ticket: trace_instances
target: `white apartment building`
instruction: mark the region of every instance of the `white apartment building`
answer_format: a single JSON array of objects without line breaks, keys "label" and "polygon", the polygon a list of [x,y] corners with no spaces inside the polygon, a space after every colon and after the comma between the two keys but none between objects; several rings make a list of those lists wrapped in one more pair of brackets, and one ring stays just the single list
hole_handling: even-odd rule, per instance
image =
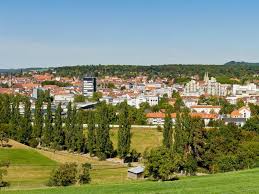
[{"label": "white apartment building", "polygon": [[146,95],[140,94],[142,95],[140,95],[135,98],[127,99],[127,101],[128,105],[133,106],[137,108],[140,108],[140,104],[143,103],[147,102],[150,106],[152,106],[157,105],[159,101],[159,97],[158,96]]},{"label": "white apartment building", "polygon": [[259,89],[258,91],[256,84],[252,83],[246,85],[242,85],[234,84],[232,90],[232,94],[235,95],[256,95],[254,94],[259,93]]},{"label": "white apartment building", "polygon": [[184,88],[184,95],[193,96],[198,96],[203,93],[202,89],[199,84],[200,83],[194,80],[192,80],[186,84]]},{"label": "white apartment building", "polygon": [[74,94],[56,94],[58,95],[54,95],[54,103],[60,103],[73,102],[74,100]]},{"label": "white apartment building", "polygon": [[199,96],[205,93],[210,95],[217,96],[227,96],[230,85],[228,84],[220,84],[219,81],[218,83],[214,77],[211,77],[209,80],[208,73],[205,73],[204,80],[205,81],[201,84],[198,82],[194,80],[192,80],[185,85],[184,90],[184,95],[189,96]]}]

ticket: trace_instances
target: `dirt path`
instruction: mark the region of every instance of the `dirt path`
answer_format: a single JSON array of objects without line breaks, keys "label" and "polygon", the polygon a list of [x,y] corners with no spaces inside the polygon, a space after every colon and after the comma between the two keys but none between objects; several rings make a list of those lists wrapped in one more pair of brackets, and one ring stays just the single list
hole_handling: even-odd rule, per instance
[{"label": "dirt path", "polygon": [[10,144],[11,148],[18,149],[34,149],[28,146],[18,142],[11,139],[9,139],[8,144],[9,146]]}]

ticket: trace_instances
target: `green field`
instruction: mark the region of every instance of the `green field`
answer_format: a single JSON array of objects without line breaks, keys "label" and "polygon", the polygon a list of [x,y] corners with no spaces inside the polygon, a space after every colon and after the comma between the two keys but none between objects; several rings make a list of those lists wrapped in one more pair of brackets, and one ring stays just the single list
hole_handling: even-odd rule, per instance
[{"label": "green field", "polygon": [[0,149],[0,160],[8,160],[11,162],[11,166],[22,166],[26,165],[35,166],[55,166],[57,163],[51,160],[35,151],[31,149],[15,149],[7,148],[4,148]]},{"label": "green field", "polygon": [[11,183],[11,188],[30,188],[35,187],[44,186],[48,179],[50,173],[53,168],[57,166],[56,162],[51,160],[35,151],[31,149],[22,149],[4,148],[0,148],[0,160],[6,160],[10,161],[10,166],[8,169],[8,176],[4,179]]},{"label": "green field", "polygon": [[206,176],[192,177],[184,178],[180,180],[171,182],[153,182],[147,181],[135,183],[119,184],[90,185],[80,186],[76,186],[64,188],[51,188],[39,190],[10,191],[7,191],[3,193],[10,194],[68,194],[85,193],[89,194],[102,193],[189,193],[244,193],[259,193],[259,168],[256,169],[220,174]]},{"label": "green field", "polygon": [[[136,150],[138,152],[143,153],[147,148],[151,148],[159,146],[162,144],[162,132],[160,132],[156,129],[150,128],[132,128],[131,131],[131,148]],[[118,128],[111,130],[111,139],[115,148],[117,148],[117,136]]]},{"label": "green field", "polygon": [[38,150],[30,148],[21,148],[17,149],[11,148],[0,148],[0,160],[10,160],[10,166],[8,169],[8,175],[3,179],[10,183],[10,187],[7,189],[30,189],[41,188],[45,187],[50,175],[51,171],[57,166],[60,161],[61,163],[68,162],[77,162],[82,163],[87,162],[92,164],[91,176],[92,178],[92,184],[124,183],[129,181],[131,181],[127,179],[127,167],[113,162],[105,161],[101,161],[94,159],[88,158],[80,155],[76,155],[68,153],[55,152],[55,153],[46,151]]},{"label": "green field", "polygon": [[[127,167],[113,161],[101,161],[78,154],[67,153],[58,151],[54,152],[38,150],[22,146],[19,148],[0,148],[0,160],[10,160],[11,165],[8,171],[8,176],[4,178],[11,183],[10,187],[2,189],[0,193],[13,194],[55,194],[98,193],[259,193],[259,168],[249,170],[218,174],[205,176],[187,177],[180,178],[180,180],[171,182],[132,181],[127,179]],[[77,162],[81,163],[88,162],[92,164],[93,168],[91,172],[92,181],[90,185],[78,186],[79,185],[63,188],[49,188],[46,186],[51,170],[59,164],[66,162]],[[142,152],[147,148],[155,147],[161,144],[162,134],[155,129],[132,129],[132,147],[139,152]],[[111,129],[111,138],[116,149],[117,129]]]},{"label": "green field", "polygon": [[[127,167],[117,163],[105,161],[100,161],[82,156],[78,155],[76,156],[72,154],[67,154],[60,152],[49,152],[41,150],[36,150],[25,146],[14,141],[13,142],[19,147],[9,148],[0,148],[0,160],[9,160],[11,164],[8,170],[8,175],[4,179],[11,183],[10,189],[39,188],[45,187],[52,169],[56,167],[58,163],[71,162],[81,162],[79,163],[87,162],[92,164],[93,168],[91,171],[92,180],[92,184],[103,184],[120,183],[120,184],[131,181],[127,179]],[[136,149],[139,152],[143,153],[146,148],[158,146],[161,142],[162,138],[162,133],[157,131],[156,129],[138,129],[134,128],[136,129],[132,129],[132,148]],[[113,142],[115,149],[117,146],[117,133],[118,129],[111,129],[111,138]]]}]

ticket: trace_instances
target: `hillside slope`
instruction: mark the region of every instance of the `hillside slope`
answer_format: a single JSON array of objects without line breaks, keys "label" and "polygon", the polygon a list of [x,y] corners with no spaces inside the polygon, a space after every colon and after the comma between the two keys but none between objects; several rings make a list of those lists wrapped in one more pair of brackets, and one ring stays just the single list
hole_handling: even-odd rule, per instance
[{"label": "hillside slope", "polygon": [[192,177],[184,178],[180,180],[171,182],[152,182],[148,181],[144,182],[121,184],[115,184],[95,185],[77,186],[64,188],[55,188],[38,190],[10,191],[4,192],[7,194],[56,194],[60,193],[65,194],[88,193],[86,194],[107,193],[140,193],[144,194],[151,193],[211,193],[259,193],[259,168],[254,169],[235,172],[225,173],[206,176],[196,177]]}]

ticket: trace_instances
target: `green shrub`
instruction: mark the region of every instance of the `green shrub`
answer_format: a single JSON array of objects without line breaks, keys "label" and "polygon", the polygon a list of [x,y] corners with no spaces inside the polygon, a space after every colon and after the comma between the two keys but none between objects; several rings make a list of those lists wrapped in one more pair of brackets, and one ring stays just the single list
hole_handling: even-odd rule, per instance
[{"label": "green shrub", "polygon": [[64,163],[66,164],[62,164],[56,169],[54,169],[49,180],[48,185],[51,186],[67,186],[75,184],[77,181],[77,172],[78,174],[77,164],[75,163]]},{"label": "green shrub", "polygon": [[34,148],[36,148],[38,145],[38,140],[37,142],[36,138],[33,138],[29,140],[29,145]]},{"label": "green shrub", "polygon": [[4,175],[7,175],[7,168],[9,167],[10,163],[9,161],[0,161],[0,188],[3,187],[9,186],[9,183],[3,180]]},{"label": "green shrub", "polygon": [[238,157],[235,155],[225,155],[218,158],[218,165],[219,171],[223,172],[232,171],[238,169]]},{"label": "green shrub", "polygon": [[91,179],[90,174],[91,164],[87,163],[83,164],[82,163],[81,171],[82,171],[79,176],[79,183],[81,184],[85,184],[90,183]]}]

